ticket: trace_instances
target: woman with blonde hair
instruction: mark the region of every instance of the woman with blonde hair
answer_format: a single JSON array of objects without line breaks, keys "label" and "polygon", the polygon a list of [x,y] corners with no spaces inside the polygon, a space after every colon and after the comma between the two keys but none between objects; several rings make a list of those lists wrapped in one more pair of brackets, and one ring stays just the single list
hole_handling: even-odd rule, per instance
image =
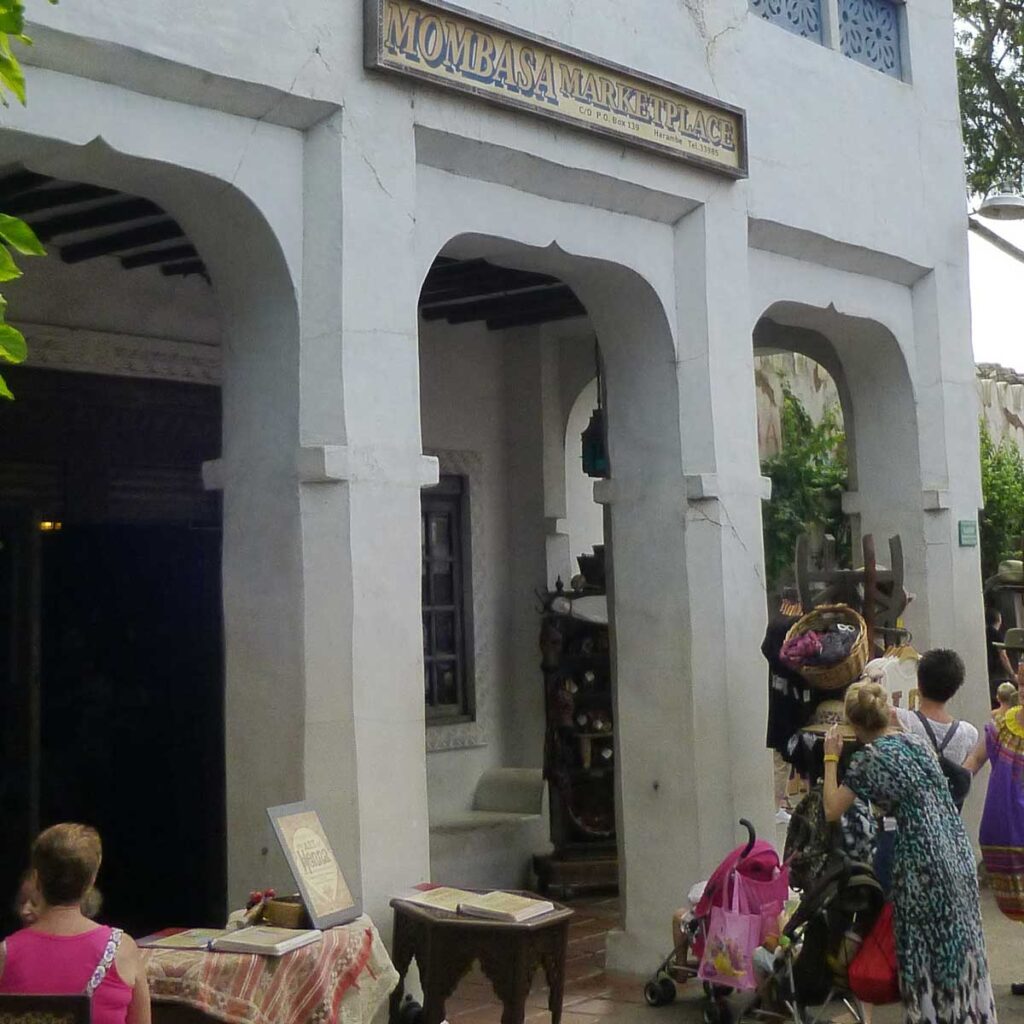
[{"label": "woman with blonde hair", "polygon": [[891,732],[892,708],[886,688],[870,681],[851,689],[846,698],[846,717],[863,747],[852,758],[841,786],[836,773],[843,740],[837,726],[826,735],[824,799],[827,819],[837,821],[857,797],[884,807],[897,823],[891,895],[900,987],[905,1019],[912,1024],[994,1024],[996,1016],[981,922],[978,886],[972,849],[934,750],[917,735]]},{"label": "woman with blonde hair", "polygon": [[119,929],[99,925],[82,913],[82,901],[90,898],[103,855],[98,832],[85,825],[66,823],[49,827],[36,838],[31,851],[31,875],[35,920],[0,943],[0,993],[90,995],[92,1024],[150,1024],[151,1016],[149,993],[144,967],[136,944]]}]

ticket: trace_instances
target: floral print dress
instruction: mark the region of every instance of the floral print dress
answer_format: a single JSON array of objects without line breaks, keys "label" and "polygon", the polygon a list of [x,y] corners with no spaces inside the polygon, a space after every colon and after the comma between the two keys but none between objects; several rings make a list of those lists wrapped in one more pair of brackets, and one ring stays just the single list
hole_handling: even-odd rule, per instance
[{"label": "floral print dress", "polygon": [[885,807],[897,821],[897,835],[893,858],[894,932],[905,1018],[911,1024],[995,1024],[996,1016],[983,937],[974,854],[935,754],[923,740],[911,734],[883,736],[854,755],[843,782],[859,797]]}]

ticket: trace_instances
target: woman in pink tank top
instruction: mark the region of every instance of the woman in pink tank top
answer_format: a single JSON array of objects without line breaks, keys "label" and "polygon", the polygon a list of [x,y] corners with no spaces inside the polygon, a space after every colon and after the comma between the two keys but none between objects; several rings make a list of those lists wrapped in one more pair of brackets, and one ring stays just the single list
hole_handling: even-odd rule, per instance
[{"label": "woman in pink tank top", "polygon": [[96,830],[82,825],[62,823],[40,833],[32,847],[32,883],[38,894],[38,918],[33,924],[12,934],[0,947],[0,993],[41,994],[89,994],[92,999],[92,1024],[151,1024],[150,1001],[144,966],[134,941],[118,929],[97,924],[82,913],[81,902],[95,881],[101,859],[101,844]]}]

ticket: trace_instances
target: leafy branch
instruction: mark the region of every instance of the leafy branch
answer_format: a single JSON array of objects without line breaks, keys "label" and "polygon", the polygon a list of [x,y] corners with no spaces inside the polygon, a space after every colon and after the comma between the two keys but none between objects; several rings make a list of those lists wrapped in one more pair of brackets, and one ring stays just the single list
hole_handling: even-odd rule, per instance
[{"label": "leafy branch", "polygon": [[956,43],[961,115],[969,186],[973,192],[984,193],[1000,182],[1007,181],[1019,187],[1024,169],[1024,2],[1020,0],[954,0],[957,22]]},{"label": "leafy branch", "polygon": [[[25,33],[24,4],[19,0],[0,0],[0,105],[9,106],[11,95],[23,105],[26,101],[25,75],[12,44],[31,45],[31,41]],[[0,213],[0,284],[22,277],[22,272],[16,261],[16,255],[31,256],[45,256],[45,250],[30,226],[20,219]],[[17,328],[6,322],[7,301],[0,293],[0,362],[15,364],[23,362],[27,356],[27,346],[24,336]],[[10,399],[14,397],[2,375],[0,375],[0,397]],[[48,0],[52,5],[58,0]]]}]

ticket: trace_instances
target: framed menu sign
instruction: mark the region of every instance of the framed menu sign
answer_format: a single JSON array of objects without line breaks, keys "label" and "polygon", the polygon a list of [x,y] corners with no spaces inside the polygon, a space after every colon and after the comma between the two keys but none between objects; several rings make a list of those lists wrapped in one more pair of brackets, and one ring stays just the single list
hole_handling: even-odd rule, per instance
[{"label": "framed menu sign", "polygon": [[315,810],[305,801],[268,808],[268,815],[297,884],[314,927],[321,929],[350,922],[361,914],[361,904],[351,893]]}]

